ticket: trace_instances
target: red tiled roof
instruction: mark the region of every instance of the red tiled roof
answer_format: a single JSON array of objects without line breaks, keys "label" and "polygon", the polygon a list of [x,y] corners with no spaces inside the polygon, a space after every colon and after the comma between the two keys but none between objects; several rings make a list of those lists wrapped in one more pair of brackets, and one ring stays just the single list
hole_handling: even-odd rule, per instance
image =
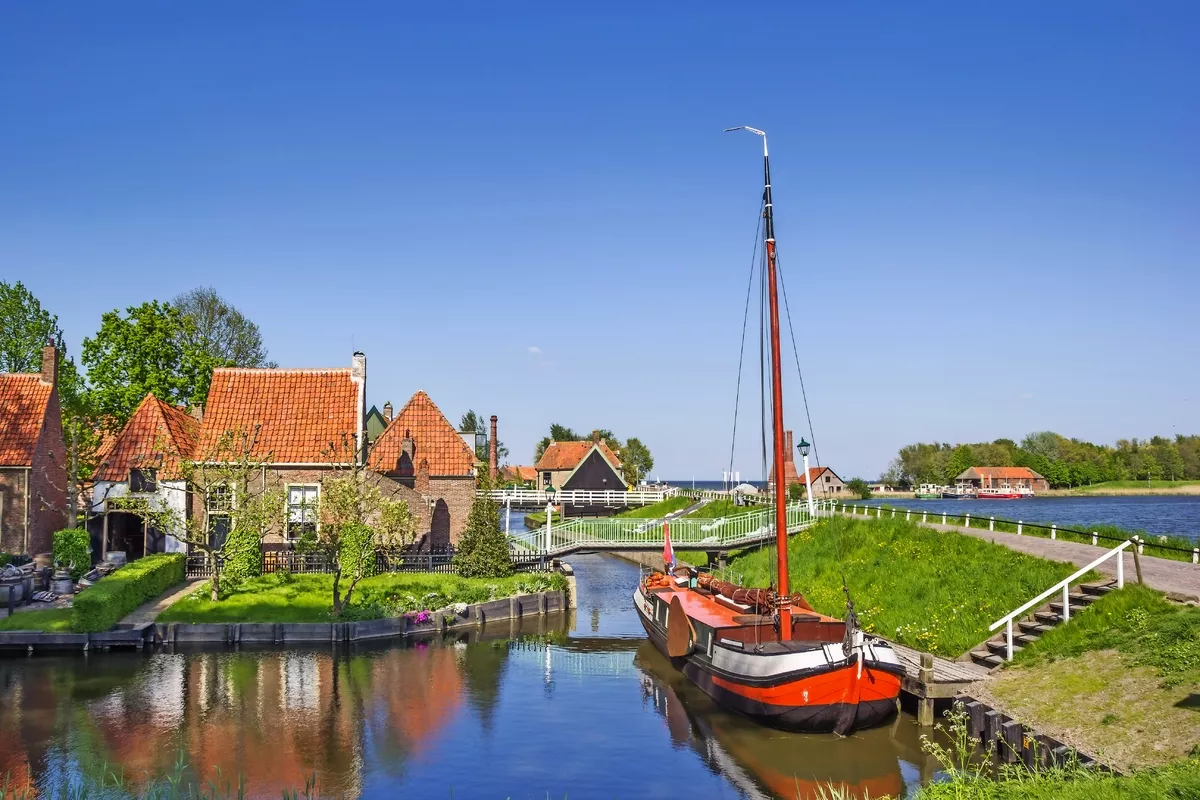
[{"label": "red tiled roof", "polygon": [[536,470],[555,470],[574,469],[587,455],[594,444],[598,444],[599,449],[604,456],[616,470],[620,471],[621,464],[620,460],[612,450],[603,442],[596,443],[591,440],[579,441],[551,442],[536,465]]},{"label": "red tiled roof", "polygon": [[38,438],[43,426],[53,386],[42,382],[38,374],[0,374],[0,466],[28,466],[32,464]]},{"label": "red tiled roof", "polygon": [[403,439],[413,439],[413,470],[418,469],[422,461],[428,461],[429,475],[449,475],[462,476],[471,474],[475,461],[475,454],[426,393],[418,390],[400,411],[376,441],[369,454],[369,464],[372,469],[384,473],[395,472],[402,452]]},{"label": "red tiled roof", "polygon": [[180,477],[179,468],[180,459],[194,456],[201,423],[185,412],[158,399],[152,394],[147,394],[120,433],[109,442],[94,475],[94,480],[119,482],[127,480],[130,467],[157,467],[160,480],[175,480]]},{"label": "red tiled roof", "polygon": [[223,434],[231,432],[253,435],[257,426],[258,438],[253,456],[277,464],[318,464],[344,460],[343,449],[347,437],[352,448],[358,423],[359,387],[352,379],[350,368],[318,369],[269,369],[217,368],[214,373],[205,408],[196,455],[201,459],[215,451]]},{"label": "red tiled roof", "polygon": [[1006,479],[1038,479],[1043,477],[1031,469],[1026,467],[972,467],[963,474],[973,471],[979,478]]}]

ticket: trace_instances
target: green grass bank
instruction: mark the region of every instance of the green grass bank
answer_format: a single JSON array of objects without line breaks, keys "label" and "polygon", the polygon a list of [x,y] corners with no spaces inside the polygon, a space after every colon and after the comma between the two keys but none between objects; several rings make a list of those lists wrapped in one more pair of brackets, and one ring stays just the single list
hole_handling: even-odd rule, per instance
[{"label": "green grass bank", "polygon": [[[332,575],[273,573],[248,580],[229,590],[226,597],[214,604],[203,589],[178,600],[158,617],[158,622],[209,623],[259,622],[332,622]],[[452,575],[409,573],[392,573],[364,579],[356,587],[352,605],[336,621],[369,620],[440,608],[457,603],[478,603],[522,593],[567,589],[566,579],[560,574],[520,574],[498,579],[470,579]]]},{"label": "green grass bank", "polygon": [[[909,646],[947,657],[956,657],[989,637],[988,625],[1074,571],[1073,565],[1044,560],[972,537],[933,530],[901,519],[861,520],[834,517],[789,538],[789,573],[792,592],[801,592],[817,611],[839,617],[845,615],[844,574],[863,629]],[[730,562],[727,572],[751,587],[774,583],[775,549],[768,547],[742,553]]]}]

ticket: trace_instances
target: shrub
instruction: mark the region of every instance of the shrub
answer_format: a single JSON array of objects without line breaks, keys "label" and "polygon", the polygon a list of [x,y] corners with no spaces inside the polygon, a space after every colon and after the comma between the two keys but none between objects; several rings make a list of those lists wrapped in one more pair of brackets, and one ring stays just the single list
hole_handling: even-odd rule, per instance
[{"label": "shrub", "polygon": [[97,632],[107,630],[140,605],[163,594],[165,590],[185,580],[185,554],[172,553],[151,555],[122,567],[79,594],[74,600],[72,610],[72,629],[78,632]]},{"label": "shrub", "polygon": [[77,580],[91,569],[91,550],[89,534],[84,530],[76,528],[60,530],[54,533],[52,547],[54,563],[70,567],[72,579]]},{"label": "shrub", "polygon": [[342,532],[339,553],[339,560],[343,573],[351,578],[359,565],[360,556],[362,558],[361,569],[361,577],[371,577],[377,573],[377,560],[375,556],[375,533],[370,527],[363,525],[350,525]]},{"label": "shrub", "polygon": [[485,497],[477,497],[472,504],[465,530],[459,544],[459,549],[454,558],[454,564],[463,577],[493,578],[505,577],[513,573],[507,538],[500,528],[498,505]]},{"label": "shrub", "polygon": [[262,569],[262,556],[259,536],[255,532],[237,529],[229,533],[223,549],[225,559],[222,580],[232,586],[238,584],[247,579],[261,575]]},{"label": "shrub", "polygon": [[805,486],[798,482],[788,484],[787,494],[790,502],[796,502],[803,498]]}]

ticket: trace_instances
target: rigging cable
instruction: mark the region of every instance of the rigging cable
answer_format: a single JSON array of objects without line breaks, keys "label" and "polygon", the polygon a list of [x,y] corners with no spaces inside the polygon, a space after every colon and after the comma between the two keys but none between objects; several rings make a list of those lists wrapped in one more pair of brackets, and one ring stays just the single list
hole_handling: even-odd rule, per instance
[{"label": "rigging cable", "polygon": [[761,203],[756,222],[755,236],[750,263],[750,271],[747,288],[741,342],[739,349],[739,360],[735,396],[735,405],[733,419],[733,431],[731,439],[731,447],[729,467],[729,480],[732,488],[738,414],[740,402],[740,386],[742,374],[745,348],[745,338],[748,319],[748,313],[750,297],[755,271],[758,250],[761,239],[760,233],[762,226],[762,208]]}]

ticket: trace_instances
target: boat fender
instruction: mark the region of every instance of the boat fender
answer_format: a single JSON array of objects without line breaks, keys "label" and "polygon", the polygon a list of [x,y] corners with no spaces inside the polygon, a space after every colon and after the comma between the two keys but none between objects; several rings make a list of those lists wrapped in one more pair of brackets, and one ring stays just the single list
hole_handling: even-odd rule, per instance
[{"label": "boat fender", "polygon": [[695,631],[688,617],[678,596],[672,598],[668,612],[667,635],[667,649],[669,657],[676,658],[686,656],[693,650],[696,639]]}]

